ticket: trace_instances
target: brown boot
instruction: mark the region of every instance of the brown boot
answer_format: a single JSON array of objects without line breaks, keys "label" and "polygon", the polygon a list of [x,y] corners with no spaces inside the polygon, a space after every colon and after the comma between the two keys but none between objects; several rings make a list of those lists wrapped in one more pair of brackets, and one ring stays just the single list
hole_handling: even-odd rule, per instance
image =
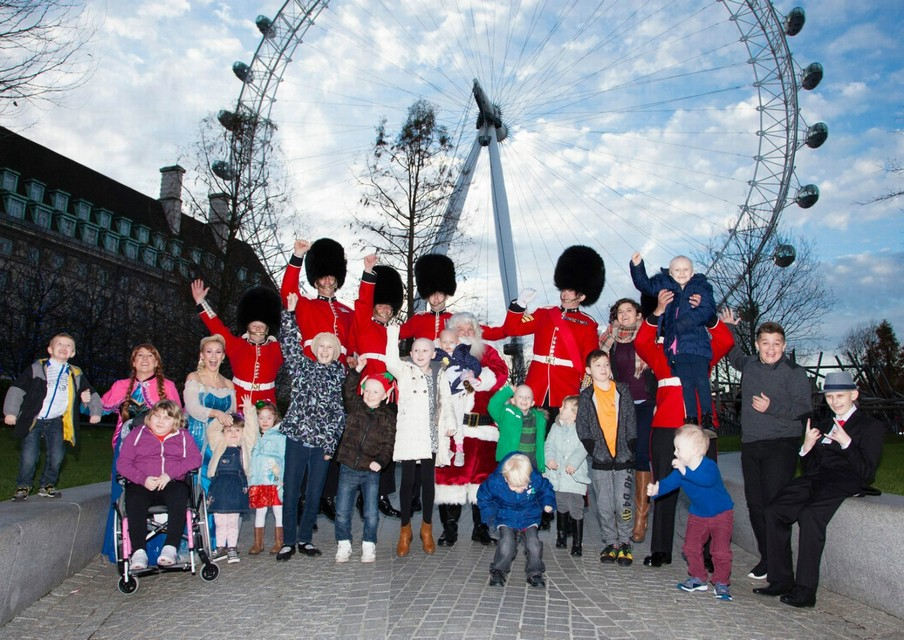
[{"label": "brown boot", "polygon": [[397,554],[400,558],[408,555],[410,551],[410,546],[412,539],[412,531],[410,522],[407,524],[401,526],[399,540],[397,546]]},{"label": "brown boot", "polygon": [[254,541],[253,546],[249,549],[248,553],[251,555],[256,555],[262,552],[264,545],[264,528],[260,527],[254,527]]},{"label": "brown boot", "polygon": [[632,536],[632,540],[636,543],[640,543],[645,540],[650,504],[650,500],[646,493],[647,484],[652,481],[652,476],[651,472],[645,471],[635,471],[635,503],[634,526]]},{"label": "brown boot", "polygon": [[283,527],[276,527],[275,530],[274,544],[269,553],[272,555],[277,554],[283,546]]},{"label": "brown boot", "polygon": [[432,532],[432,524],[428,523],[422,523],[420,530],[420,535],[422,542],[424,552],[430,555],[434,554],[436,547]]}]

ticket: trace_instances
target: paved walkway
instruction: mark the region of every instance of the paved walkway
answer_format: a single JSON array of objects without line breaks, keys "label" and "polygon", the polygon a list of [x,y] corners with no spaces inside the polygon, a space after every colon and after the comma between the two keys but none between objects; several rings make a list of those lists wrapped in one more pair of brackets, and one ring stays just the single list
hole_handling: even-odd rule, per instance
[{"label": "paved walkway", "polygon": [[[346,566],[333,563],[332,524],[321,516],[315,542],[324,549],[324,557],[312,559],[295,555],[288,563],[276,563],[271,555],[243,556],[240,564],[222,564],[220,578],[209,584],[187,573],[145,577],[136,593],[126,596],[118,592],[116,568],[100,558],[0,629],[0,638],[30,639],[237,638],[545,638],[696,639],[701,638],[742,639],[868,639],[904,637],[904,621],[821,589],[816,609],[798,610],[750,592],[756,583],[745,575],[755,559],[735,546],[732,602],[716,601],[711,592],[687,594],[674,587],[686,575],[683,561],[657,569],[641,566],[649,544],[636,545],[634,566],[602,565],[598,559],[598,528],[592,518],[587,519],[584,556],[578,559],[552,547],[554,532],[544,533],[547,589],[537,589],[526,586],[520,557],[506,587],[487,587],[488,567],[494,551],[470,540],[470,518],[462,517],[464,537],[452,549],[438,548],[435,556],[426,556],[417,545],[406,559],[394,556],[400,521],[381,518],[376,564],[360,564],[360,546]],[[245,522],[240,548],[250,547],[251,522]],[[355,538],[360,541],[360,520],[356,517]]]}]

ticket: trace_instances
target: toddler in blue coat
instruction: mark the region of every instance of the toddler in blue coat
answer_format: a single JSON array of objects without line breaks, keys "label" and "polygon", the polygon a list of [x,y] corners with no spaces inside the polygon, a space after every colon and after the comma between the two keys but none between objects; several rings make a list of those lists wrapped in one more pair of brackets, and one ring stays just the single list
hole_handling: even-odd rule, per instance
[{"label": "toddler in blue coat", "polygon": [[523,539],[525,546],[527,583],[533,587],[546,587],[543,575],[545,568],[542,558],[543,545],[538,536],[542,512],[552,513],[556,506],[554,491],[550,482],[534,469],[530,460],[525,454],[511,453],[501,460],[496,470],[480,486],[477,493],[477,502],[481,515],[481,520],[498,533],[498,541],[494,559],[490,566],[490,586],[503,586],[516,554],[519,539]]}]

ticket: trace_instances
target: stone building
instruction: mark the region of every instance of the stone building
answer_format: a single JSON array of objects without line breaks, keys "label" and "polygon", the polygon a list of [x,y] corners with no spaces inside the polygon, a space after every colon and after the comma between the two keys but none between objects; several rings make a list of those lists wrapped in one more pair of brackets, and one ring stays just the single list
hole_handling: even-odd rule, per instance
[{"label": "stone building", "polygon": [[[77,354],[73,361],[84,367],[95,386],[102,388],[128,372],[128,358],[133,345],[146,341],[156,345],[162,355],[167,376],[179,382],[197,363],[197,346],[205,330],[195,314],[189,284],[193,278],[202,277],[217,291],[221,287],[237,292],[256,284],[275,286],[249,245],[235,239],[226,252],[226,226],[223,220],[228,204],[223,194],[210,195],[209,222],[182,213],[182,167],[162,167],[160,198],[152,198],[0,126],[0,294],[6,305],[0,316],[0,378],[13,377],[37,356],[46,353],[47,340],[55,333],[66,330],[77,339]],[[227,321],[231,318],[232,304],[219,310]]]}]

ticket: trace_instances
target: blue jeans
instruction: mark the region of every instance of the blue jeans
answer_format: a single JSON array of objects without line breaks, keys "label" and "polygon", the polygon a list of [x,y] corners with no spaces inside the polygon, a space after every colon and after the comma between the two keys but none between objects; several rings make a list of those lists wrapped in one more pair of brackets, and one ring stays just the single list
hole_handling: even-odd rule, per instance
[{"label": "blue jeans", "polygon": [[56,485],[64,456],[63,433],[62,417],[58,417],[48,420],[37,420],[29,433],[22,442],[19,471],[16,482],[16,486],[29,486],[33,485],[35,469],[40,455],[40,440],[44,438],[46,449],[46,459],[39,486]]},{"label": "blue jeans", "polygon": [[526,561],[525,572],[528,577],[544,574],[545,565],[542,559],[543,545],[538,536],[538,527],[533,526],[520,531],[513,530],[507,526],[503,525],[498,528],[499,537],[493,562],[490,566],[491,571],[496,570],[508,574],[510,570],[517,551],[517,547],[519,538],[524,539]]},{"label": "blue jeans", "polygon": [[[298,441],[287,438],[286,442],[283,496],[283,515],[282,524],[284,531],[284,544],[290,546],[298,542],[312,543],[313,529],[319,510],[319,505],[330,461],[324,460],[324,452],[322,447],[309,447]],[[304,509],[300,525],[298,521],[298,504],[302,485],[307,474],[307,480]]]},{"label": "blue jeans", "polygon": [[375,543],[379,519],[378,508],[380,473],[369,470],[357,470],[342,464],[340,470],[336,501],[335,536],[337,541],[344,540],[351,540],[351,520],[355,500],[359,487],[363,495],[364,509],[364,520],[363,541]]}]

